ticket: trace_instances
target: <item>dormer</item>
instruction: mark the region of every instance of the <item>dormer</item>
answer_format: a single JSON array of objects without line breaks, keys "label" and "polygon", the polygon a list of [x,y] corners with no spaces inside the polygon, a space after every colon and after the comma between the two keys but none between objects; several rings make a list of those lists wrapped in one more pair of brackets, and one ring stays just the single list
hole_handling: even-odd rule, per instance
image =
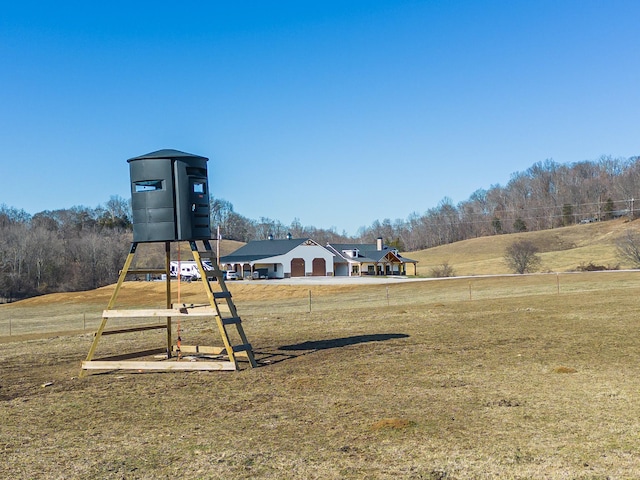
[{"label": "dormer", "polygon": [[350,258],[357,258],[359,254],[359,250],[357,249],[348,249],[346,250],[342,250],[342,253],[346,256]]}]

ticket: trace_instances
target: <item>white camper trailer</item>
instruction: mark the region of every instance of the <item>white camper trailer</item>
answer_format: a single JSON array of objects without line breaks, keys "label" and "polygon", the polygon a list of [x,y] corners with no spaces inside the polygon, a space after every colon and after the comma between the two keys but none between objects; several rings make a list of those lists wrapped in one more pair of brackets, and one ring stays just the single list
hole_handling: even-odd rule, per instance
[{"label": "white camper trailer", "polygon": [[[202,279],[199,270],[195,261],[170,261],[170,273],[171,277],[177,278],[179,270],[181,280],[190,281],[196,279]],[[205,260],[203,263],[204,270],[208,272],[213,270],[211,263]]]}]

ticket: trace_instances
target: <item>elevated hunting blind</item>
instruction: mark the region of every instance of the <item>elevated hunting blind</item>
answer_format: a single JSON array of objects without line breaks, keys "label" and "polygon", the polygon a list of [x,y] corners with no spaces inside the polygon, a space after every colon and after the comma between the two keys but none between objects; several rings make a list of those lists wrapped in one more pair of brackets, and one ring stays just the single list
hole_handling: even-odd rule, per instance
[{"label": "elevated hunting blind", "polygon": [[[81,377],[89,370],[238,370],[238,356],[247,360],[252,367],[257,366],[252,349],[243,330],[242,323],[218,265],[218,259],[211,247],[210,213],[207,168],[208,158],[174,150],[161,150],[129,159],[133,217],[133,242],[108,305],[103,312],[101,324],[96,332],[86,360],[82,364]],[[152,359],[130,360],[136,357],[149,357],[150,351],[137,352],[114,358],[94,360],[100,338],[104,335],[131,333],[160,329],[166,330],[165,353]],[[195,275],[203,284],[208,302],[202,305],[180,303],[180,273],[177,273],[177,303],[172,300],[172,275],[181,268],[171,269],[171,243],[188,241],[199,275]],[[164,308],[115,309],[117,296],[128,275],[154,276],[165,280],[166,301]],[[182,345],[180,320],[201,320],[207,317],[214,318],[223,346]],[[131,268],[139,244],[165,242],[165,259],[163,268]],[[119,322],[116,328],[106,329],[108,320]],[[124,327],[122,319],[135,319]],[[189,361],[181,361],[184,353],[189,354]],[[197,241],[202,243],[204,250],[198,250]],[[180,244],[176,259],[180,264]],[[164,318],[164,322],[158,322],[158,318]],[[171,319],[178,319],[175,325]]]},{"label": "elevated hunting blind", "polygon": [[127,160],[130,168],[133,220],[133,238],[135,242],[180,241],[198,240],[211,238],[207,164],[208,158],[173,150],[161,150]]}]

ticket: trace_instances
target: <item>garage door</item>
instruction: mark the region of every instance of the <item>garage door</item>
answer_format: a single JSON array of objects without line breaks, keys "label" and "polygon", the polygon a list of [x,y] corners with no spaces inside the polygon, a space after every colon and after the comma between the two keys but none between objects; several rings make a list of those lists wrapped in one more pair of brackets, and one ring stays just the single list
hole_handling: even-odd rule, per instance
[{"label": "garage door", "polygon": [[326,276],[326,262],[324,258],[315,258],[312,263],[312,275],[315,276]]},{"label": "garage door", "polygon": [[303,258],[295,258],[291,260],[291,276],[294,277],[301,277],[305,276],[305,262]]}]

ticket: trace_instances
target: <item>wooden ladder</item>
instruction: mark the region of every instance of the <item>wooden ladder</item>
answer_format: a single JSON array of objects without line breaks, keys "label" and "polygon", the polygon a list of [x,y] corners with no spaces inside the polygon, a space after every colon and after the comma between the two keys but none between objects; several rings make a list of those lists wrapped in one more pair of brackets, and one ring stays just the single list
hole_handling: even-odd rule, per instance
[{"label": "wooden ladder", "polygon": [[[248,360],[251,367],[257,366],[253,351],[242,326],[242,322],[226,284],[209,240],[203,240],[204,251],[198,251],[196,240],[189,242],[196,265],[209,302],[208,306],[200,307],[172,304],[171,294],[170,257],[170,241],[165,242],[165,269],[143,269],[131,270],[131,266],[138,246],[137,242],[132,243],[130,250],[109,303],[103,313],[101,324],[96,332],[91,346],[86,358],[82,363],[80,377],[84,376],[90,370],[239,370],[238,357]],[[99,342],[102,336],[143,331],[166,328],[166,361],[122,360],[120,356],[115,358],[98,360],[93,359]],[[126,277],[130,274],[166,274],[166,304],[164,309],[114,310],[115,302]],[[172,318],[214,317],[223,343],[222,347],[191,345],[172,345]],[[112,318],[165,318],[164,322],[110,329],[106,329],[107,321]],[[181,354],[205,355],[219,357],[226,357],[227,360],[181,361]],[[233,345],[228,328],[235,327],[240,342]],[[204,262],[207,258],[212,260],[206,267]],[[150,352],[139,352],[140,356]],[[136,353],[125,355],[135,357]]]}]

